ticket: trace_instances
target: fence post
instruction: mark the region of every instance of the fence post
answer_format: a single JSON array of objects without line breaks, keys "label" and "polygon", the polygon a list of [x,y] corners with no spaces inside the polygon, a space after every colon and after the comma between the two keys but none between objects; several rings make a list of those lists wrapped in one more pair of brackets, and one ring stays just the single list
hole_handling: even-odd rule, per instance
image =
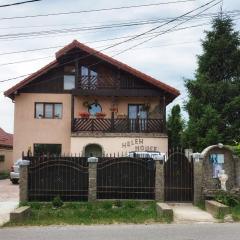
[{"label": "fence post", "polygon": [[164,161],[162,160],[156,160],[155,163],[156,163],[155,174],[155,200],[163,202],[164,200]]},{"label": "fence post", "polygon": [[88,158],[89,170],[89,179],[88,196],[88,201],[96,201],[97,197],[96,195],[97,185],[97,166],[98,158],[94,157],[90,157]]},{"label": "fence post", "polygon": [[30,162],[27,160],[22,160],[21,164],[20,165],[20,171],[19,188],[19,197],[20,202],[27,201],[28,201],[28,166]]},{"label": "fence post", "polygon": [[193,194],[194,194],[193,199],[193,201],[195,205],[199,203],[199,202],[203,200],[203,194],[202,189],[203,191],[203,160],[200,153],[193,153],[193,181],[194,181],[193,185],[194,189]]}]

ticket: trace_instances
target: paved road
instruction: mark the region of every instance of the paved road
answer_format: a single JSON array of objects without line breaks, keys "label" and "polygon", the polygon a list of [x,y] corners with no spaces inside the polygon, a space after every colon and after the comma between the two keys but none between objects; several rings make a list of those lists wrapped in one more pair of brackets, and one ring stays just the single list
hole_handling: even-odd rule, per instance
[{"label": "paved road", "polygon": [[189,225],[185,224],[164,224],[142,225],[109,225],[87,226],[73,226],[51,227],[32,227],[10,228],[4,228],[0,229],[0,239],[9,240],[24,240],[28,239],[41,240],[50,240],[54,239],[61,240],[101,240],[144,240],[148,239],[153,240],[226,240],[240,240],[240,224],[220,224],[208,223],[206,224],[193,224]]},{"label": "paved road", "polygon": [[[0,227],[5,221],[6,223],[9,219],[9,214],[18,204],[19,200],[19,185],[13,185],[8,178],[4,180],[0,180]],[[1,236],[0,238],[1,240]]]}]

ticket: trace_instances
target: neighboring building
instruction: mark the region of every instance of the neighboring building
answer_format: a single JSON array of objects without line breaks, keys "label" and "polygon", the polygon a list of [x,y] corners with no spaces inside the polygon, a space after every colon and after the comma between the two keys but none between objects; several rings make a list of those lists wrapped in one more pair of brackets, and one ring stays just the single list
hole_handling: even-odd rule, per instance
[{"label": "neighboring building", "polygon": [[1,128],[0,129],[0,172],[9,172],[13,163],[13,135],[6,132]]},{"label": "neighboring building", "polygon": [[15,101],[14,144],[14,159],[20,158],[22,152],[30,150],[35,153],[46,152],[81,154],[88,156],[92,154],[97,156],[104,153],[113,154],[145,150],[166,152],[168,148],[168,139],[166,133],[166,106],[179,95],[179,91],[133,68],[82,44],[75,40],[71,43],[56,53],[56,60],[55,60],[5,92],[5,95]]}]

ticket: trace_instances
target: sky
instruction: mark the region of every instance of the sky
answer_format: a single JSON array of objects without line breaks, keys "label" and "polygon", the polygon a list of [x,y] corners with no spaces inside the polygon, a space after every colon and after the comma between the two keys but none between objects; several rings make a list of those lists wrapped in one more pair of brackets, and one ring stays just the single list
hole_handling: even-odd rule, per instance
[{"label": "sky", "polygon": [[[179,104],[183,107],[184,103],[187,99],[187,94],[184,84],[184,79],[193,79],[197,64],[197,55],[202,54],[201,41],[205,36],[205,32],[211,29],[212,18],[193,18],[186,22],[177,22],[173,22],[163,26],[162,19],[176,18],[206,3],[211,0],[197,0],[144,7],[113,10],[39,17],[18,18],[24,16],[98,9],[113,8],[136,5],[159,3],[174,2],[174,0],[121,0],[117,1],[103,0],[90,0],[86,1],[74,0],[43,0],[38,2],[9,7],[0,8],[0,127],[13,134],[14,112],[14,104],[12,100],[3,96],[3,92],[25,78],[24,77],[5,82],[1,81],[35,72],[55,58],[55,52],[75,39],[100,51],[107,46],[120,42],[130,37],[147,31],[155,27],[160,27],[154,31],[162,34],[150,41],[151,34],[144,36],[104,51],[103,52],[163,82],[180,90],[181,95],[168,106],[168,113],[174,104]],[[159,20],[155,23],[100,29],[88,29],[92,27],[114,24],[138,22],[148,20]],[[240,10],[240,0],[224,0],[222,11],[231,11]],[[218,13],[220,9],[220,3],[203,13]],[[240,30],[240,13],[234,19],[235,30]],[[22,0],[0,0],[0,6],[9,3],[19,2]],[[51,31],[60,29],[65,32],[44,35],[42,31]],[[50,48],[43,50],[22,52],[26,50],[38,49],[40,48]],[[205,9],[203,8],[190,14],[197,14]],[[118,55],[121,50],[126,50],[131,47],[135,47]],[[31,36],[22,36],[23,33],[31,33]],[[187,113],[183,111],[183,116],[187,120]],[[138,46],[134,46],[146,40],[146,42]],[[217,0],[207,7],[209,7],[218,2]],[[168,31],[172,28],[178,29],[174,31]]]}]

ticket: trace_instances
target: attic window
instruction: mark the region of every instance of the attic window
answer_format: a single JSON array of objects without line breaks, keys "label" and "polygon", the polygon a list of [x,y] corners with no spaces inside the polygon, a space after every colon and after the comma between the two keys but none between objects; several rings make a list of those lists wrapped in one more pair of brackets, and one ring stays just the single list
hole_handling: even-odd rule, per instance
[{"label": "attic window", "polygon": [[71,66],[68,66],[64,67],[64,90],[71,90],[75,88],[75,66],[69,65]]}]

